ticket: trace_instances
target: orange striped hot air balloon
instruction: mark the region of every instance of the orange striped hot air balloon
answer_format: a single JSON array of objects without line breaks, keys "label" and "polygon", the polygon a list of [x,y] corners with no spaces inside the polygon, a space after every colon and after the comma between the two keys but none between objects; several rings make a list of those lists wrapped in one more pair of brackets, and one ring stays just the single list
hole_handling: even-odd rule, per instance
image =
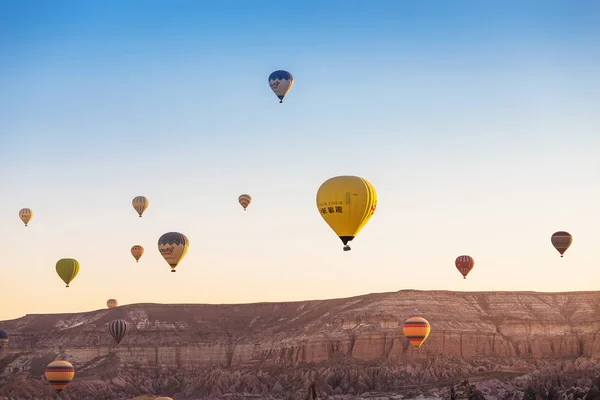
[{"label": "orange striped hot air balloon", "polygon": [[412,317],[404,322],[403,327],[403,332],[406,337],[412,345],[419,349],[424,342],[427,338],[430,332],[430,325],[428,321],[421,317]]},{"label": "orange striped hot air balloon", "polygon": [[131,253],[136,260],[136,262],[139,262],[139,260],[144,253],[144,248],[140,245],[133,245],[131,249]]},{"label": "orange striped hot air balloon", "polygon": [[141,219],[142,215],[149,205],[149,200],[144,196],[136,196],[132,201],[132,205],[133,207],[139,215]]},{"label": "orange striped hot air balloon", "polygon": [[248,194],[243,194],[238,197],[239,204],[240,203],[244,210],[245,212],[246,210],[246,209],[250,204],[252,200],[252,197]]},{"label": "orange striped hot air balloon", "polygon": [[73,366],[69,362],[65,361],[58,360],[52,362],[46,367],[45,372],[45,376],[52,388],[58,392],[60,392],[65,389],[74,377],[75,372]]},{"label": "orange striped hot air balloon", "polygon": [[565,252],[570,246],[572,243],[572,235],[567,232],[563,231],[559,231],[552,234],[551,241],[554,247],[555,247],[562,257]]},{"label": "orange striped hot air balloon", "polygon": [[455,265],[456,267],[463,276],[465,280],[467,278],[466,277],[473,268],[474,266],[474,261],[472,257],[467,255],[462,255],[457,257],[455,261]]}]

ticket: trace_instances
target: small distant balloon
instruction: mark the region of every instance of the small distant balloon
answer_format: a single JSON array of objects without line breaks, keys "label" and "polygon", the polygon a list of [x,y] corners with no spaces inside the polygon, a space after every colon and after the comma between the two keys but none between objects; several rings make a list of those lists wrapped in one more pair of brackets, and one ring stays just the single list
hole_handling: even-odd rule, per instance
[{"label": "small distant balloon", "polygon": [[57,273],[62,280],[67,284],[66,287],[69,287],[70,282],[76,277],[80,269],[80,265],[78,261],[74,259],[70,258],[65,258],[59,260],[56,264],[56,269]]},{"label": "small distant balloon", "polygon": [[122,319],[117,319],[110,322],[108,328],[109,332],[118,345],[126,335],[128,331],[129,327],[128,323]]},{"label": "small distant balloon", "polygon": [[185,256],[189,249],[189,241],[186,236],[178,232],[168,232],[161,236],[158,241],[158,249],[163,257],[171,267],[171,272],[176,272],[175,269],[179,263]]},{"label": "small distant balloon", "polygon": [[243,194],[238,197],[238,201],[245,211],[246,211],[246,209],[250,204],[252,200],[252,197],[248,194]]},{"label": "small distant balloon", "polygon": [[473,268],[474,266],[474,261],[472,257],[467,255],[462,255],[457,257],[455,261],[455,265],[458,270],[463,276],[464,280],[466,277]]},{"label": "small distant balloon", "polygon": [[403,333],[410,343],[412,345],[419,349],[425,341],[429,335],[430,331],[430,326],[429,322],[425,319],[421,317],[412,317],[404,322],[403,327]]},{"label": "small distant balloon", "polygon": [[131,249],[131,253],[137,262],[139,262],[139,260],[144,253],[144,248],[140,245],[133,245]]},{"label": "small distant balloon", "polygon": [[65,361],[58,360],[52,362],[46,367],[45,372],[45,376],[48,381],[50,385],[55,391],[59,393],[67,387],[74,377],[75,373],[73,366],[69,362]]},{"label": "small distant balloon", "polygon": [[118,301],[115,299],[110,299],[108,300],[107,301],[107,307],[110,309],[118,307]]},{"label": "small distant balloon", "polygon": [[19,211],[19,216],[22,221],[25,225],[25,227],[27,227],[29,222],[32,218],[34,214],[33,215],[33,211],[29,208],[24,208]]},{"label": "small distant balloon", "polygon": [[280,103],[282,103],[284,98],[287,94],[292,88],[294,83],[294,79],[291,73],[287,71],[283,70],[278,70],[271,73],[269,77],[269,85],[276,96],[280,99]]},{"label": "small distant balloon", "polygon": [[9,340],[9,336],[7,332],[1,329],[0,330],[0,350],[1,350],[8,346]]},{"label": "small distant balloon", "polygon": [[132,201],[133,208],[138,212],[140,219],[142,215],[149,205],[149,201],[146,197],[142,196],[136,196]]},{"label": "small distant balloon", "polygon": [[560,254],[562,258],[563,255],[572,243],[572,235],[567,232],[563,231],[559,231],[552,234],[551,241],[553,245]]}]

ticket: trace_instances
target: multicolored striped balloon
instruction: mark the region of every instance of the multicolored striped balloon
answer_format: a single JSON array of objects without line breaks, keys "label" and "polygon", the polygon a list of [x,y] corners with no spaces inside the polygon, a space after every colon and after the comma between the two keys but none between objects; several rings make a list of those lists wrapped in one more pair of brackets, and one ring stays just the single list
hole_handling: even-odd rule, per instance
[{"label": "multicolored striped balloon", "polygon": [[65,389],[74,377],[75,372],[73,366],[69,362],[65,361],[58,360],[52,362],[46,367],[45,372],[45,376],[52,388],[58,392],[60,392]]},{"label": "multicolored striped balloon", "polygon": [[248,194],[243,194],[238,197],[239,204],[240,203],[244,210],[245,212],[247,207],[248,207],[252,200],[252,197]]},{"label": "multicolored striped balloon", "polygon": [[572,235],[567,232],[563,231],[559,231],[552,234],[551,241],[554,247],[555,247],[562,257],[565,252],[570,246],[572,243]]},{"label": "multicolored striped balloon", "polygon": [[474,261],[472,257],[467,255],[462,255],[458,257],[457,257],[455,261],[455,265],[456,267],[463,276],[465,280],[469,272],[473,269],[474,265]]},{"label": "multicolored striped balloon", "polygon": [[142,215],[149,205],[149,201],[146,197],[142,196],[137,196],[132,200],[132,204],[134,208],[138,213],[141,219]]},{"label": "multicolored striped balloon", "polygon": [[422,345],[429,335],[430,331],[430,325],[428,321],[421,317],[412,317],[404,322],[403,327],[403,332],[406,337],[410,343],[418,349]]},{"label": "multicolored striped balloon", "polygon": [[19,216],[22,221],[25,225],[25,227],[27,227],[29,222],[33,216],[34,215],[32,210],[28,208],[24,208],[19,211]]},{"label": "multicolored striped balloon", "polygon": [[108,328],[109,332],[118,344],[123,340],[128,331],[129,327],[128,323],[125,320],[119,319],[110,322]]}]

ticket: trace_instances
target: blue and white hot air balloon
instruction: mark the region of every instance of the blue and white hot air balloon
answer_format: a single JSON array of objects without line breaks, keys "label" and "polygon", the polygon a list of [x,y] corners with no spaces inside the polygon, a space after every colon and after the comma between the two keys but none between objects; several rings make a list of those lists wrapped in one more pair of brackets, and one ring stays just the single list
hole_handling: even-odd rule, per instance
[{"label": "blue and white hot air balloon", "polygon": [[284,98],[287,94],[292,88],[294,81],[292,74],[284,70],[277,70],[270,74],[269,79],[269,84],[276,96],[280,99],[280,103],[282,103]]}]

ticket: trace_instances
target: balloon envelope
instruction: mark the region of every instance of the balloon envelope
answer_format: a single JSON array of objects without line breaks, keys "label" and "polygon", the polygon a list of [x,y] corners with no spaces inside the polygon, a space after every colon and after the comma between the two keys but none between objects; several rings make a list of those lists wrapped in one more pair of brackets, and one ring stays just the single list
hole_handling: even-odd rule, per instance
[{"label": "balloon envelope", "polygon": [[149,201],[146,197],[142,196],[137,196],[132,200],[132,204],[134,208],[138,213],[140,218],[144,212],[148,207],[149,203]]},{"label": "balloon envelope", "polygon": [[131,253],[137,262],[139,262],[139,260],[144,253],[144,248],[140,245],[133,245],[131,249]]},{"label": "balloon envelope", "polygon": [[69,287],[69,283],[76,277],[80,269],[80,265],[78,261],[74,259],[69,258],[65,258],[60,260],[56,264],[56,269],[57,273],[62,280],[67,284],[66,287]]},{"label": "balloon envelope", "polygon": [[45,376],[52,388],[58,392],[60,392],[65,389],[74,377],[75,372],[73,366],[69,362],[57,360],[52,362],[46,367],[45,372]]},{"label": "balloon envelope", "polygon": [[563,231],[559,231],[552,234],[551,241],[554,247],[555,247],[562,257],[565,252],[570,246],[572,243],[572,235],[567,232]]},{"label": "balloon envelope", "polygon": [[158,241],[158,248],[161,254],[170,266],[173,273],[179,263],[186,255],[189,249],[189,239],[184,235],[177,232],[168,232],[161,236]]},{"label": "balloon envelope", "polygon": [[457,257],[455,261],[455,265],[456,267],[463,276],[465,280],[469,272],[473,269],[474,265],[474,261],[473,258],[467,255],[462,255]]},{"label": "balloon envelope", "polygon": [[428,321],[421,317],[412,317],[404,322],[403,327],[403,332],[406,337],[412,345],[418,349],[424,342],[427,338],[430,332],[430,325]]},{"label": "balloon envelope", "polygon": [[7,346],[9,342],[9,337],[7,332],[1,329],[0,330],[0,350],[1,350]]},{"label": "balloon envelope", "polygon": [[107,307],[110,309],[118,307],[118,301],[115,299],[110,299],[108,300],[107,301]]},{"label": "balloon envelope", "polygon": [[25,225],[26,226],[28,226],[29,221],[32,219],[33,215],[34,215],[32,210],[28,208],[24,208],[19,211],[19,216],[22,221]]},{"label": "balloon envelope", "polygon": [[278,70],[271,73],[269,77],[269,85],[276,96],[280,99],[280,103],[282,103],[284,98],[289,92],[292,88],[294,83],[294,79],[291,73],[287,71],[283,70]]},{"label": "balloon envelope", "polygon": [[128,331],[129,327],[128,323],[125,320],[119,319],[110,322],[108,328],[109,332],[118,345],[126,335]]},{"label": "balloon envelope", "polygon": [[316,198],[317,208],[325,222],[329,225],[342,241],[344,245],[344,250],[350,250],[350,247],[346,244],[356,236],[370,219],[375,211],[377,204],[377,194],[372,184],[365,179],[355,176],[338,176],[329,179],[322,184],[318,190]]},{"label": "balloon envelope", "polygon": [[245,211],[247,207],[248,207],[252,200],[252,197],[248,194],[243,194],[238,197],[238,201]]}]

